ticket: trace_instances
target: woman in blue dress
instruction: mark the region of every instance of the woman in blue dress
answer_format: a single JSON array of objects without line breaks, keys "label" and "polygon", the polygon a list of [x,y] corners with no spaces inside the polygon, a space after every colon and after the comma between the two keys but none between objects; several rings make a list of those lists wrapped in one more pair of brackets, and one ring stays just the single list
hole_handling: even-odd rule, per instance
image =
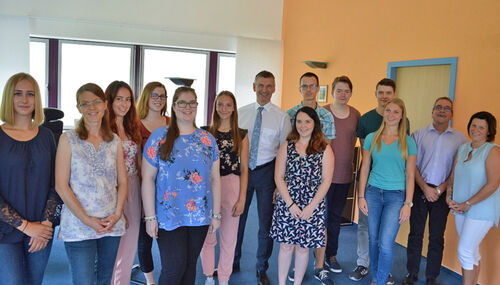
[{"label": "woman in blue dress", "polygon": [[480,259],[479,246],[485,236],[492,227],[498,227],[500,212],[500,147],[493,143],[496,132],[496,119],[490,112],[479,112],[471,116],[468,125],[468,132],[472,142],[462,145],[458,150],[453,171],[449,180],[454,182],[448,184],[447,195],[447,203],[455,215],[456,228],[459,236],[458,255],[462,268],[463,284],[470,285],[477,284],[480,268]]},{"label": "woman in blue dress", "polygon": [[194,89],[187,87],[178,87],[174,94],[171,110],[172,116],[168,127],[160,127],[153,132],[146,143],[143,152],[142,175],[142,196],[144,208],[147,233],[153,238],[157,238],[162,266],[159,285],[195,284],[196,263],[208,231],[213,232],[220,226],[221,213],[220,194],[219,154],[215,138],[207,131],[195,127],[195,120],[198,103]]},{"label": "woman in blue dress", "polygon": [[39,87],[34,78],[27,73],[18,73],[11,77],[5,85],[0,112],[0,120],[5,122],[0,128],[0,154],[2,166],[0,172],[0,273],[2,284],[41,284],[51,249],[53,230],[57,222],[57,209],[60,203],[54,184],[54,170],[56,147],[53,135],[49,129],[41,126],[44,118]]}]

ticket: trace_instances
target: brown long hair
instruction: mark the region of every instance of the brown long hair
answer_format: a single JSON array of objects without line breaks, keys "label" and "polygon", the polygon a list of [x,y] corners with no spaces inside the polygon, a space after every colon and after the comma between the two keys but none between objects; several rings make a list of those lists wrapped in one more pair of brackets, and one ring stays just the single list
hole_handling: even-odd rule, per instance
[{"label": "brown long hair", "polygon": [[233,136],[233,147],[230,151],[236,151],[240,157],[242,142],[241,136],[238,124],[238,115],[236,101],[235,97],[233,93],[229,91],[222,91],[216,96],[213,108],[212,116],[212,120],[211,124],[209,128],[209,132],[216,138],[216,132],[220,126],[221,122],[221,119],[219,115],[216,110],[217,105],[219,99],[223,96],[227,96],[231,98],[233,102],[234,109],[231,115],[231,123],[230,123]]},{"label": "brown long hair", "polygon": [[314,122],[314,128],[306,150],[306,154],[313,154],[321,152],[325,149],[327,144],[323,133],[321,127],[321,123],[319,117],[314,109],[306,106],[299,109],[296,114],[294,119],[294,123],[292,127],[292,131],[290,133],[287,137],[287,140],[291,140],[296,142],[300,138],[300,134],[298,132],[296,127],[297,121],[297,115],[302,112],[309,116]]},{"label": "brown long hair", "polygon": [[106,89],[105,94],[108,103],[109,117],[111,130],[118,135],[118,131],[116,121],[116,116],[112,106],[118,92],[122,88],[126,89],[130,93],[131,99],[131,104],[129,109],[124,118],[123,123],[124,128],[125,132],[137,145],[141,145],[142,138],[140,132],[140,128],[136,110],[135,105],[135,99],[131,87],[126,83],[122,81],[113,81]]},{"label": "brown long hair", "polygon": [[[80,105],[81,101],[81,94],[86,91],[91,93],[98,97],[103,101],[106,102],[106,97],[103,91],[97,84],[92,83],[88,83],[83,85],[77,90],[76,95],[77,105]],[[105,142],[109,142],[113,140],[113,133],[110,127],[109,120],[109,112],[107,107],[101,122],[100,130],[100,134]],[[88,137],[88,131],[85,126],[84,119],[83,115],[78,122],[75,130],[77,134],[81,140],[86,140]]]},{"label": "brown long hair", "polygon": [[[172,152],[175,141],[180,135],[180,131],[177,122],[177,117],[174,111],[173,107],[177,102],[179,98],[182,93],[191,93],[197,98],[196,92],[193,88],[182,86],[183,87],[178,87],[175,91],[172,101],[171,112],[171,117],[165,141],[160,147],[160,157],[163,161],[167,161],[169,159]],[[193,122],[193,126],[196,127],[195,122]]]},{"label": "brown long hair", "polygon": [[[391,103],[396,105],[400,107],[402,111],[402,117],[398,125],[398,135],[399,139],[398,144],[401,149],[401,154],[404,160],[406,160],[408,156],[408,147],[406,138],[407,134],[407,123],[406,110],[404,102],[402,99],[396,97],[388,102],[385,108]],[[381,125],[374,135],[371,146],[370,151],[372,153],[376,144],[377,148],[378,153],[381,148],[381,144],[382,134],[386,126],[385,120],[383,120]]]},{"label": "brown long hair", "polygon": [[[144,87],[142,92],[138,100],[137,107],[137,111],[139,119],[140,120],[144,119],[148,115],[149,109],[148,105],[152,91],[156,88],[159,87],[163,88],[165,91],[165,95],[167,95],[167,91],[165,87],[162,83],[155,81],[151,82],[150,82]],[[166,113],[167,103],[165,99],[165,105],[160,112],[163,117]]]}]

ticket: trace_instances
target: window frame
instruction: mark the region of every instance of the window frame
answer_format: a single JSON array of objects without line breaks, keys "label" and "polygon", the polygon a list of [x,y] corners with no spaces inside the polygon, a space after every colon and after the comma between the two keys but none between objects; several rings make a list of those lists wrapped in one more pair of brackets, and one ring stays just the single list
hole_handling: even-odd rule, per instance
[{"label": "window frame", "polygon": [[209,98],[208,94],[209,86],[210,59],[210,51],[206,50],[202,50],[182,48],[169,47],[159,46],[145,45],[141,45],[141,52],[140,71],[138,75],[138,79],[141,83],[137,86],[140,86],[140,90],[137,91],[136,94],[142,91],[144,87],[143,76],[144,78],[144,67],[145,51],[146,49],[163,51],[182,52],[191,53],[202,54],[206,55],[205,82],[204,103],[205,108],[204,113],[204,119],[203,121],[205,126],[207,123],[207,114],[209,113],[208,106]]},{"label": "window frame", "polygon": [[[42,107],[44,108],[49,107],[49,96],[50,98],[49,91],[49,59],[50,61],[49,54],[49,39],[45,38],[31,37],[30,39],[30,43],[33,42],[40,42],[45,43],[45,60],[45,83],[44,81],[43,86],[45,93],[45,106]],[[40,86],[40,81],[39,83],[39,88]],[[30,60],[31,62],[31,57]]]},{"label": "window frame", "polygon": [[62,73],[61,74],[62,68],[62,46],[64,43],[69,44],[89,45],[94,46],[107,46],[114,47],[131,48],[130,57],[130,68],[129,72],[130,78],[130,86],[135,86],[135,63],[136,65],[135,58],[135,45],[131,44],[125,44],[105,42],[91,41],[79,40],[75,40],[59,39],[58,44],[58,88],[59,91],[57,95],[57,108],[61,110],[61,83],[62,83],[61,79]]}]

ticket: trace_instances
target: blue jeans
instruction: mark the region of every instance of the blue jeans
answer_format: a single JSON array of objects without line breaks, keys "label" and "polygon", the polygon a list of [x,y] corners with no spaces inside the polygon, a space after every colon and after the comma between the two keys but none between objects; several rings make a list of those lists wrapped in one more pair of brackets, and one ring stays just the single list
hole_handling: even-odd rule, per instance
[{"label": "blue jeans", "polygon": [[377,284],[385,284],[393,263],[393,250],[397,234],[400,226],[399,221],[400,212],[405,200],[405,191],[401,190],[385,190],[369,185],[368,184],[365,196],[368,206],[368,220],[369,242],[369,250],[371,263],[372,273]]},{"label": "blue jeans", "polygon": [[34,253],[29,253],[28,251],[30,247],[29,245],[30,237],[24,234],[22,242],[12,243],[0,243],[0,274],[1,284],[6,285],[25,285],[23,284],[37,285],[42,284],[43,277],[50,253],[52,244],[52,240],[50,240],[45,248]]},{"label": "blue jeans", "polygon": [[274,209],[274,204],[272,203],[274,190],[277,188],[274,182],[274,174],[275,164],[273,163],[261,168],[249,172],[246,200],[244,211],[240,217],[233,265],[239,265],[246,222],[249,212],[250,205],[255,191],[257,198],[257,212],[259,220],[258,241],[256,271],[266,271],[269,266],[268,261],[272,253],[273,245],[273,241],[269,234],[272,221],[272,217]]},{"label": "blue jeans", "polygon": [[72,279],[74,285],[93,285],[96,279],[96,285],[110,285],[115,261],[121,237],[102,237],[104,238],[70,242],[65,242],[65,247],[70,264]]}]

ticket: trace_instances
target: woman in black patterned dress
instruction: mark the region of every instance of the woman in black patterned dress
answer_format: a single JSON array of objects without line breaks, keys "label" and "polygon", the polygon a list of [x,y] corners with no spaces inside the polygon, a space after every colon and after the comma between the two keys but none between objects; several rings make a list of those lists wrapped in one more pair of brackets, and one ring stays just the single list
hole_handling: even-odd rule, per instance
[{"label": "woman in black patterned dress", "polygon": [[334,164],[334,156],[331,148],[327,144],[323,135],[319,118],[315,110],[309,107],[303,107],[297,112],[294,124],[286,142],[281,145],[276,158],[275,180],[279,193],[273,217],[270,236],[281,244],[278,259],[279,284],[286,285],[286,280],[293,253],[295,250],[295,277],[294,284],[301,284],[308,263],[309,253],[309,248],[325,247],[325,207],[324,198],[331,182]]}]

